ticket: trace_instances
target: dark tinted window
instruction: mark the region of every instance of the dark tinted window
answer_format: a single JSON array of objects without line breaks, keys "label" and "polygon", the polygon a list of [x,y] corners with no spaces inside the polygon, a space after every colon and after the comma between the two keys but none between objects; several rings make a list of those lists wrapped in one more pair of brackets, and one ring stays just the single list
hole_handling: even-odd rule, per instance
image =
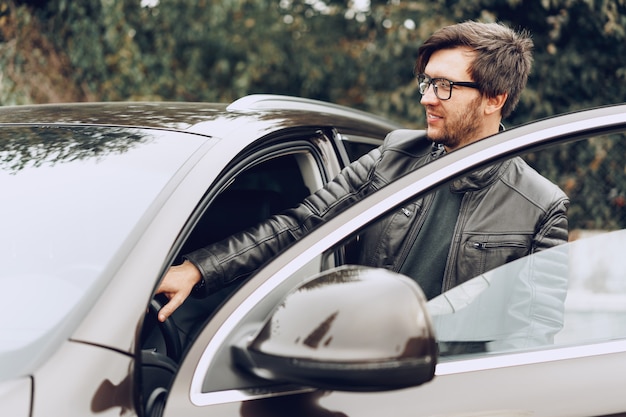
[{"label": "dark tinted window", "polygon": [[361,156],[367,153],[373,149],[379,146],[383,143],[384,137],[378,138],[372,138],[363,136],[342,134],[341,137],[343,141],[344,146],[348,154],[350,161],[353,161],[357,159]]}]

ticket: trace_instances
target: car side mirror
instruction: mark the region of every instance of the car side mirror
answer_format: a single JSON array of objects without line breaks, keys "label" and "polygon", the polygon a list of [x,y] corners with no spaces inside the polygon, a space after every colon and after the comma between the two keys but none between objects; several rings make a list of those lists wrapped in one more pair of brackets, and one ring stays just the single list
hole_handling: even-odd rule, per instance
[{"label": "car side mirror", "polygon": [[234,362],[242,369],[266,380],[338,391],[378,391],[398,389],[422,384],[433,379],[437,358],[437,347],[426,305],[426,300],[419,286],[411,279],[388,270],[355,266],[343,266],[323,273],[293,290],[272,313],[256,334],[243,340],[232,349]]}]

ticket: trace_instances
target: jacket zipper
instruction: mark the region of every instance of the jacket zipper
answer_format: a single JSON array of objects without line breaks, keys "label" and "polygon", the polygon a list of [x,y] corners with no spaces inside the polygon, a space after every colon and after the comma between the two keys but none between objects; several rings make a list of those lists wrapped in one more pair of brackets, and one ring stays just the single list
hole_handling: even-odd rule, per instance
[{"label": "jacket zipper", "polygon": [[435,195],[432,193],[423,198],[423,204],[419,211],[420,215],[415,218],[412,211],[403,207],[401,210],[406,217],[409,218],[413,217],[410,221],[409,232],[399,254],[394,263],[394,271],[399,272],[406,259],[414,241],[425,220],[424,214],[429,210]]},{"label": "jacket zipper", "polygon": [[527,246],[524,243],[520,242],[508,241],[510,242],[474,242],[470,245],[476,249],[483,250],[503,247],[516,247],[523,248]]}]

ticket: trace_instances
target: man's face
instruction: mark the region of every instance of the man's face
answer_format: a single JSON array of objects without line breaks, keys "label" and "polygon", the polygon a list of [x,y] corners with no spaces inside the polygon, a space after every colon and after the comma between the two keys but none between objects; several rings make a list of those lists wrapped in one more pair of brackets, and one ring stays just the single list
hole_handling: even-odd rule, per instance
[{"label": "man's face", "polygon": [[[487,136],[489,132],[484,132],[483,119],[483,110],[485,102],[479,90],[470,87],[452,86],[452,93],[449,100],[440,100],[435,93],[432,85],[421,98],[421,104],[425,107],[427,124],[427,135],[434,142],[443,144],[448,152]],[[432,54],[423,72],[432,78],[443,78],[453,81],[472,81],[468,69],[474,57],[474,54],[469,48],[459,48],[439,50]]]}]

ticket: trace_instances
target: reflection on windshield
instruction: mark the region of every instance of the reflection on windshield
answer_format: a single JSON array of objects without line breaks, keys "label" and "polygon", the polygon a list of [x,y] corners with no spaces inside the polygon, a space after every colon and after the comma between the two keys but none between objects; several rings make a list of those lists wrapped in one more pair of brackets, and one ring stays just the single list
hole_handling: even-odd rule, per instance
[{"label": "reflection on windshield", "polygon": [[146,216],[167,185],[190,157],[207,139],[199,136],[160,131],[96,127],[11,127],[0,129],[0,188],[3,194],[3,203],[0,212],[0,262],[3,266],[0,272],[0,284],[8,295],[3,302],[3,313],[0,319],[0,380],[13,374],[22,373],[49,348],[52,340],[64,340],[83,316],[113,271],[117,269],[125,253],[149,220]]},{"label": "reflection on windshield", "polygon": [[151,138],[145,132],[137,129],[86,127],[79,129],[60,126],[49,126],[45,127],[15,127],[3,128],[0,140],[0,170],[6,170],[14,173],[23,169],[29,165],[36,167],[46,164],[53,165],[58,163],[89,159],[100,159],[111,153],[120,154],[126,152],[131,148],[140,145]]},{"label": "reflection on windshield", "polygon": [[473,342],[473,349],[476,349],[476,343],[482,343],[486,351],[502,350],[540,346],[552,343],[555,334],[559,332],[563,325],[563,314],[568,282],[567,245],[561,245],[551,249],[513,261],[469,281],[435,298],[428,303],[429,310],[432,314],[438,340],[455,346],[460,342]]},{"label": "reflection on windshield", "polygon": [[626,281],[623,277],[626,264],[623,254],[616,253],[626,245],[626,230],[620,230],[568,243],[511,262],[462,284],[427,302],[443,356],[482,352],[498,352],[558,345],[580,344],[626,337]]}]

